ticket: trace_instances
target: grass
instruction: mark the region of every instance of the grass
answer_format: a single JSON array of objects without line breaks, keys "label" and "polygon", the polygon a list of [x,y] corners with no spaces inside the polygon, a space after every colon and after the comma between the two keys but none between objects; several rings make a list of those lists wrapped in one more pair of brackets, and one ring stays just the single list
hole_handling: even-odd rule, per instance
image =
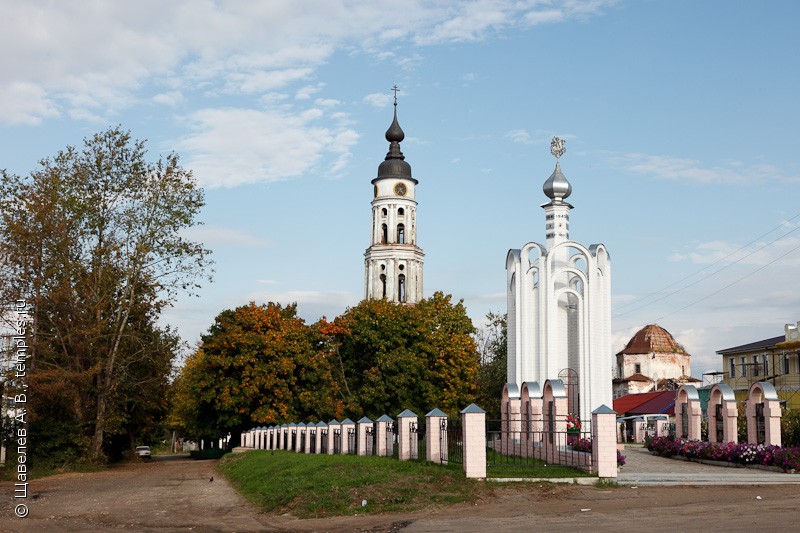
[{"label": "grass", "polygon": [[247,498],[266,512],[289,512],[301,518],[407,511],[471,501],[482,484],[476,480],[466,479],[459,465],[442,466],[422,461],[402,461],[381,457],[309,455],[283,451],[256,450],[241,454],[227,456],[220,461],[219,468],[238,490]]},{"label": "grass", "polygon": [[[580,469],[566,466],[547,464],[543,461],[532,458],[525,458],[523,463],[523,459],[504,455],[497,452],[491,448],[487,448],[487,458],[489,466],[487,468],[487,477],[492,478],[561,478],[584,477],[594,477],[594,474],[590,474]],[[518,460],[518,465],[512,462]]]},{"label": "grass", "polygon": [[[84,473],[97,472],[107,470],[108,466],[104,464],[85,462],[87,463],[79,463],[69,464],[61,467],[41,466],[34,466],[27,471],[27,480],[37,479],[67,473]],[[16,481],[18,472],[16,468],[17,464],[9,461],[4,465],[0,465],[0,481]]]}]

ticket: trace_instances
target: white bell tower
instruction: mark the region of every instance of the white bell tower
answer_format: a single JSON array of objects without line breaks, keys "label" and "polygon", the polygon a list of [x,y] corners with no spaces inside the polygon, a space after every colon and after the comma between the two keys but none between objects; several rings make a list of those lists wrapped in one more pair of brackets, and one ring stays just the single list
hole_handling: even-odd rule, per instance
[{"label": "white bell tower", "polygon": [[400,149],[400,143],[404,138],[404,133],[397,121],[397,89],[395,85],[394,120],[384,136],[391,145],[384,161],[379,165],[377,177],[372,180],[374,191],[372,206],[371,244],[365,253],[365,299],[384,299],[401,303],[414,304],[423,298],[423,268],[424,252],[417,245],[417,206],[415,186],[419,182],[411,176],[411,169]]}]

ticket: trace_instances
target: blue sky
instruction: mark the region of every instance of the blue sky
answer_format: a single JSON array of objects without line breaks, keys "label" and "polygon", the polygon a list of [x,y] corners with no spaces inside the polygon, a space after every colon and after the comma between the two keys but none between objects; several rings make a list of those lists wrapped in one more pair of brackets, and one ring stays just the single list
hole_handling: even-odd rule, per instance
[{"label": "blue sky", "polygon": [[336,316],[363,297],[363,254],[369,243],[371,181],[389,146],[383,136],[391,121],[391,86],[399,85],[398,119],[407,136],[401,147],[417,178],[419,243],[426,253],[425,294],[440,290],[463,300],[477,326],[489,310],[505,312],[504,265],[506,250],[544,239],[543,184],[555,165],[548,144],[555,134],[568,140],[561,167],[572,184],[571,238],[584,244],[605,243],[612,256],[612,350],[617,352],[637,329],[653,321],[666,328],[691,352],[694,376],[722,367],[715,350],[783,334],[783,324],[800,320],[800,194],[800,97],[800,4],[794,1],[738,2],[572,0],[470,1],[313,1],[136,1],[3,2],[0,9],[0,167],[21,175],[31,171],[39,159],[118,123],[148,144],[152,158],[176,150],[207,191],[204,225],[189,234],[213,250],[217,273],[197,298],[183,298],[163,316],[193,345],[221,310],[253,301],[296,302],[307,321]]}]

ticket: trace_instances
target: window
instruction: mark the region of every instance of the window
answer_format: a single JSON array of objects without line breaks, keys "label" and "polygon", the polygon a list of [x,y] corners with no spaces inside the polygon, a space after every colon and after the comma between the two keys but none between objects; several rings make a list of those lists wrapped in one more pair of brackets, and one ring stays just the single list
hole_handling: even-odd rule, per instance
[{"label": "window", "polygon": [[381,242],[382,244],[386,244],[388,240],[388,227],[385,223],[382,226],[382,231]]},{"label": "window", "polygon": [[388,213],[386,208],[383,208],[382,211],[382,216],[385,217],[387,216],[387,212]]},{"label": "window", "polygon": [[747,368],[746,356],[741,356],[740,360],[741,374],[742,377],[746,377],[748,375]]},{"label": "window", "polygon": [[382,286],[382,298],[385,299],[386,297],[386,276],[385,274],[381,274],[380,278]]},{"label": "window", "polygon": [[788,355],[784,354],[783,355],[783,373],[785,374],[789,374],[790,370],[789,361]]},{"label": "window", "polygon": [[759,375],[761,374],[759,364],[759,356],[755,355],[752,356],[753,366],[753,371],[752,375],[754,376]]},{"label": "window", "polygon": [[635,373],[641,373],[641,364],[637,364],[639,363],[635,364]]},{"label": "window", "polygon": [[768,374],[769,376],[769,355],[767,354],[763,354],[762,361],[763,359],[763,375],[767,376]]},{"label": "window", "polygon": [[400,216],[404,216],[404,210],[403,208],[399,208],[398,211],[398,215]]},{"label": "window", "polygon": [[403,224],[399,224],[397,228],[397,243],[400,244],[405,244],[405,228]]},{"label": "window", "polygon": [[621,379],[625,377],[623,374],[623,364],[619,362],[617,370],[618,372],[618,378],[620,378]]},{"label": "window", "polygon": [[401,303],[406,301],[405,278],[406,275],[400,274],[398,278],[398,299]]},{"label": "window", "polygon": [[735,358],[731,357],[729,360],[729,377],[731,378],[735,378],[736,376]]}]

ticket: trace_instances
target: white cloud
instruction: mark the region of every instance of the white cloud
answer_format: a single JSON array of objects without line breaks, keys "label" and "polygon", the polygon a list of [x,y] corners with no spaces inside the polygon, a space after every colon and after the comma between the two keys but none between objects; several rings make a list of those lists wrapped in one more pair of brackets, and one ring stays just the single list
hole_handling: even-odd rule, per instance
[{"label": "white cloud", "polygon": [[381,108],[385,107],[393,102],[393,96],[387,93],[372,93],[367,95],[363,98],[364,102],[372,106],[377,108]]},{"label": "white cloud", "polygon": [[45,118],[52,118],[60,115],[56,103],[47,97],[45,89],[31,82],[13,82],[6,85],[0,85],[0,118],[11,124],[25,124],[32,125],[39,124]]},{"label": "white cloud", "polygon": [[294,114],[276,110],[259,111],[250,109],[206,109],[195,112],[189,118],[191,134],[178,142],[178,147],[186,156],[187,163],[202,184],[211,187],[230,187],[248,183],[276,181],[296,177],[312,169],[324,157],[334,173],[344,167],[350,156],[350,149],[359,137],[355,131],[336,125],[325,127],[317,122],[324,115],[321,110],[313,108]]},{"label": "white cloud", "polygon": [[525,130],[521,130],[512,130],[506,133],[505,137],[508,138],[517,143],[526,144],[534,144],[534,142],[531,138],[530,134]]},{"label": "white cloud", "polygon": [[[310,7],[306,2],[264,2],[256,3],[141,0],[135,3],[60,2],[56,3],[10,2],[0,3],[0,47],[15,52],[0,55],[0,71],[6,73],[0,85],[0,122],[31,124],[72,111],[72,116],[110,116],[142,100],[174,106],[175,90],[187,97],[191,90],[205,95],[228,94],[257,94],[311,79],[316,71],[336,50],[363,51],[380,58],[396,57],[390,48],[393,42],[410,39],[418,44],[479,40],[489,33],[519,24],[526,15],[529,24],[598,14],[612,2],[596,0],[563,0],[546,3],[545,15],[531,15],[541,10],[540,2],[478,1],[459,3],[431,3],[416,0],[400,3],[384,0],[365,3],[346,0],[319,2]],[[413,68],[423,57],[414,51],[397,59],[403,68]],[[294,90],[298,99],[308,98],[319,84]],[[563,14],[561,18],[546,14],[553,9]]]},{"label": "white cloud", "polygon": [[665,180],[693,182],[704,184],[727,184],[740,185],[769,182],[795,183],[799,180],[798,176],[785,174],[781,169],[772,165],[760,164],[746,165],[738,161],[726,160],[717,165],[707,165],[697,160],[668,156],[637,153],[611,155],[606,162],[611,166],[624,169],[630,172]]},{"label": "white cloud", "polygon": [[153,102],[170,107],[173,107],[184,102],[185,100],[183,93],[180,91],[170,91],[166,92],[157,94],[152,98]]}]

